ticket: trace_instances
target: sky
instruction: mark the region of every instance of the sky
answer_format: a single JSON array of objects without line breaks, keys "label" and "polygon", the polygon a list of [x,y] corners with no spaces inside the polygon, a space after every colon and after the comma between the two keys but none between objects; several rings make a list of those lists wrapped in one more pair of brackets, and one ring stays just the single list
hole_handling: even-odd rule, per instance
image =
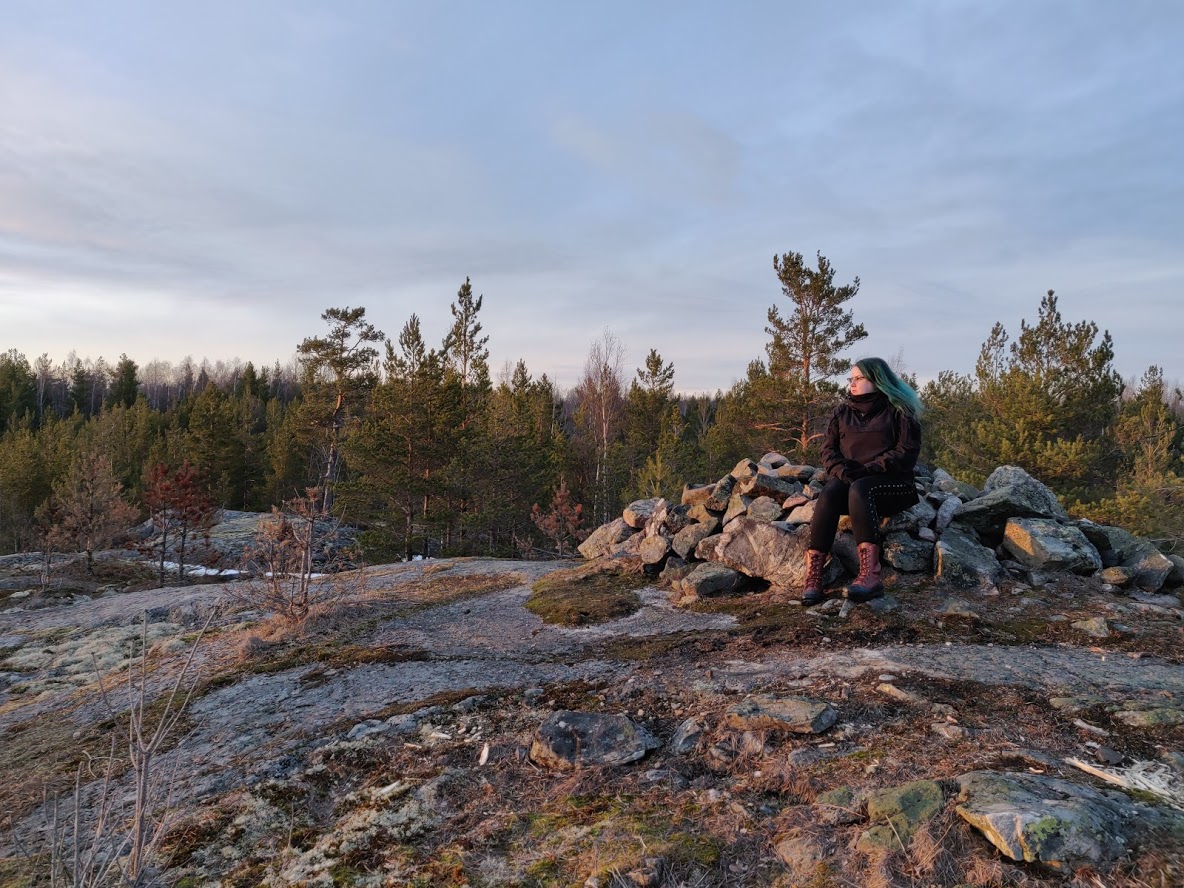
[{"label": "sky", "polygon": [[630,375],[652,348],[673,365],[679,392],[726,390],[765,349],[768,307],[790,312],[771,263],[781,253],[825,254],[842,284],[860,278],[859,294],[847,304],[869,333],[848,355],[894,358],[923,381],[947,369],[968,373],[996,321],[1015,336],[1053,288],[1065,321],[1093,320],[1114,337],[1116,369],[1129,378],[1158,363],[1169,380],[1184,378],[1179,342],[1184,314],[1184,4],[1135,0],[788,2],[464,2],[251,0],[183,2],[0,0],[0,350],[137,360],[291,360],[301,339],[324,332],[326,307],[365,306],[368,320],[394,340],[414,312],[429,343],[440,341],[451,322],[449,308],[466,276],[480,295],[494,374],[518,359],[565,387],[575,384],[591,344],[608,329],[625,347]]}]

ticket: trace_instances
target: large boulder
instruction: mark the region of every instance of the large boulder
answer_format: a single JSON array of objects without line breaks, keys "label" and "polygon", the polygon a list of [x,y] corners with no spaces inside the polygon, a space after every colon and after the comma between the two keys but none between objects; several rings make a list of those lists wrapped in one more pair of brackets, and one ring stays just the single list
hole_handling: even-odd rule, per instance
[{"label": "large boulder", "polygon": [[635,528],[628,525],[624,519],[618,518],[601,526],[596,530],[582,543],[577,548],[579,553],[588,559],[593,559],[606,554],[615,546],[625,541],[638,532]]},{"label": "large boulder", "polygon": [[701,505],[712,511],[722,511],[726,510],[731,499],[736,483],[736,479],[730,475],[726,475],[715,484],[711,495]]},{"label": "large boulder", "polygon": [[1061,520],[1068,520],[1068,515],[1060,504],[1056,494],[1044,484],[1030,475],[1023,468],[1007,465],[997,467],[988,478],[983,488],[983,495],[999,490],[1010,488],[1028,488],[1031,499],[1040,501],[1042,509],[1048,512],[1048,516]]},{"label": "large boulder", "polygon": [[749,504],[747,511],[748,516],[757,520],[769,522],[776,521],[781,517],[783,510],[781,503],[767,496],[759,496]]},{"label": "large boulder", "polygon": [[622,516],[623,520],[631,527],[637,529],[644,528],[647,522],[659,509],[665,509],[666,501],[660,497],[634,501],[626,507]]},{"label": "large boulder", "polygon": [[983,540],[991,545],[999,545],[1007,520],[1014,517],[1041,517],[1065,521],[1069,518],[1051,490],[1018,467],[1004,466],[995,470],[988,480],[982,496],[963,503],[956,511],[953,519],[974,529]]},{"label": "large boulder", "polygon": [[679,580],[673,581],[671,599],[674,604],[682,606],[692,603],[702,598],[734,591],[742,585],[745,579],[743,574],[725,565],[712,562],[704,562],[695,566],[693,570]]},{"label": "large boulder", "polygon": [[936,518],[937,512],[926,500],[920,500],[911,507],[888,518],[882,530],[887,533],[891,533],[901,531],[913,533],[921,528],[930,526]]},{"label": "large boulder", "polygon": [[657,535],[645,538],[638,552],[644,565],[660,565],[669,554],[671,549],[670,541],[663,536]]},{"label": "large boulder", "polygon": [[762,469],[751,477],[740,481],[736,488],[740,493],[754,497],[767,496],[781,500],[798,493],[802,490],[802,484],[792,478],[784,478],[775,473]]},{"label": "large boulder", "polygon": [[943,533],[936,546],[935,554],[936,566],[936,576],[960,588],[975,588],[993,583],[1001,574],[1003,570],[992,550],[982,545],[971,530],[951,524]]},{"label": "large boulder", "polygon": [[800,590],[805,579],[805,553],[808,543],[808,531],[791,531],[781,522],[767,523],[742,515],[726,526],[715,549],[716,560],[749,576],[763,578],[776,588]]},{"label": "large boulder", "polygon": [[703,504],[714,494],[715,484],[687,484],[684,487],[680,503],[689,507]]},{"label": "large boulder", "polygon": [[1097,550],[1076,526],[1062,524],[1054,520],[1038,518],[1011,518],[1006,522],[1003,546],[1015,559],[1029,568],[1040,570],[1063,570],[1090,575],[1102,568],[1101,558]]},{"label": "large boulder", "polygon": [[562,710],[552,713],[535,733],[529,754],[531,761],[542,766],[562,770],[567,770],[590,765],[619,765],[639,760],[650,750],[658,748],[663,744],[644,728],[622,715],[577,712]]},{"label": "large boulder", "polygon": [[672,540],[671,547],[680,557],[686,559],[694,555],[695,549],[699,542],[715,533],[719,525],[718,519],[712,523],[697,523],[688,525],[676,534]]},{"label": "large boulder", "polygon": [[956,812],[1011,860],[1042,863],[1069,869],[1089,866],[1105,868],[1123,858],[1163,819],[1157,809],[1139,803],[1118,792],[1102,790],[1044,775],[974,771],[957,777],[960,790]]},{"label": "large boulder", "polygon": [[906,533],[896,532],[886,535],[883,545],[883,556],[886,561],[898,570],[916,573],[932,570],[935,547],[933,543],[914,539]]},{"label": "large boulder", "polygon": [[1173,562],[1159,551],[1150,541],[1136,536],[1121,528],[1081,521],[1076,524],[1100,553],[1105,566],[1123,566],[1133,571],[1133,583],[1146,591],[1153,592],[1159,590],[1175,569]]},{"label": "large boulder", "polygon": [[934,520],[934,527],[938,533],[942,532],[949,526],[958,510],[961,506],[963,501],[957,496],[951,495],[941,503],[937,510],[936,516]]}]

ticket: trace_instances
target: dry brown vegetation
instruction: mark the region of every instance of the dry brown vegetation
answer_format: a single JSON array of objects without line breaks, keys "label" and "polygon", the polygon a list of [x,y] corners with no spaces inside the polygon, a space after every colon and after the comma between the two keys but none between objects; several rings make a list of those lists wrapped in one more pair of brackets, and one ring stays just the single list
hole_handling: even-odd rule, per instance
[{"label": "dry brown vegetation", "polygon": [[[439,783],[442,801],[430,828],[406,833],[378,828],[338,854],[330,874],[334,885],[366,884],[368,878],[421,887],[622,885],[841,888],[876,886],[1156,888],[1182,884],[1182,855],[1171,846],[1141,850],[1112,873],[1069,873],[1006,861],[953,812],[954,777],[971,769],[992,768],[1074,776],[1066,761],[1100,738],[1077,724],[1081,720],[1108,732],[1104,743],[1132,758],[1154,759],[1165,749],[1184,750],[1184,726],[1132,728],[1101,703],[1068,713],[1050,707],[1047,693],[1017,686],[930,678],[914,672],[893,681],[916,702],[885,696],[875,675],[849,680],[829,673],[774,681],[761,691],[831,700],[841,723],[820,737],[729,728],[724,710],[743,695],[720,686],[716,672],[732,661],[759,664],[787,653],[802,657],[863,647],[936,642],[1084,647],[1119,656],[1139,655],[1181,664],[1180,623],[1154,612],[1122,614],[1110,639],[1085,639],[1068,623],[1100,613],[1116,598],[1084,581],[1073,588],[1042,590],[1017,613],[1018,594],[973,598],[974,617],[944,617],[938,611],[949,594],[929,582],[893,584],[901,608],[883,614],[862,606],[843,617],[806,611],[767,589],[701,602],[698,611],[735,616],[733,628],[636,638],[617,635],[565,656],[619,662],[622,677],[548,685],[540,696],[459,688],[367,714],[378,719],[430,709],[421,732],[342,741],[355,719],[344,719],[315,738],[295,775],[227,792],[174,825],[163,842],[178,884],[193,888],[217,874],[221,885],[257,885],[340,832],[352,816],[394,809],[417,788]],[[379,568],[366,574],[367,596],[309,619],[298,630],[289,624],[225,631],[218,641],[228,652],[258,640],[241,661],[228,656],[215,660],[198,694],[259,674],[302,668],[302,686],[313,690],[333,671],[430,658],[429,652],[380,641],[382,628],[403,616],[523,585],[523,574],[473,572],[461,562],[439,562],[414,572]],[[634,765],[556,773],[539,769],[526,757],[532,733],[556,709],[625,713],[666,741],[688,715],[703,718],[707,732],[698,750],[681,756],[665,746]],[[941,781],[947,794],[943,812],[896,853],[863,854],[853,847],[870,824],[857,801],[852,824],[824,825],[814,804],[821,793],[843,786],[868,791],[921,778]],[[6,800],[27,808],[37,778],[67,779],[80,754],[104,740],[98,728],[77,738],[65,713],[32,721],[0,742],[0,765],[11,778]],[[560,570],[534,589],[579,604],[636,595],[639,578]],[[791,875],[772,849],[787,835],[809,836],[831,852],[807,875]],[[936,721],[966,729],[962,739],[944,739],[931,730]],[[378,802],[379,793],[396,786],[395,801]],[[264,808],[269,814],[254,828],[248,824]]]}]

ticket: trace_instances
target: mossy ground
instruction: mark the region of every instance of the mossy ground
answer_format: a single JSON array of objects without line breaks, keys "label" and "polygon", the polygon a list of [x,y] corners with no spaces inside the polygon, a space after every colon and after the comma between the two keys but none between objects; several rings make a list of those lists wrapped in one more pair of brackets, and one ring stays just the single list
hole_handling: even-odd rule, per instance
[{"label": "mossy ground", "polygon": [[627,617],[641,608],[641,600],[637,591],[649,583],[641,574],[600,571],[591,571],[585,568],[557,571],[535,582],[526,607],[546,623],[571,627],[593,625]]}]

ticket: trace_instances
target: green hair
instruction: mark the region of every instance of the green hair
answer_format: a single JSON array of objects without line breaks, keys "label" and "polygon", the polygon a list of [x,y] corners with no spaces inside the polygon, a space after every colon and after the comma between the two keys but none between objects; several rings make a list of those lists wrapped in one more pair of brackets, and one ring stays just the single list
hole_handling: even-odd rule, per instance
[{"label": "green hair", "polygon": [[919,397],[914,389],[900,378],[896,374],[883,359],[876,357],[858,359],[854,366],[873,384],[876,389],[884,394],[895,408],[915,418],[920,416],[924,409]]}]

